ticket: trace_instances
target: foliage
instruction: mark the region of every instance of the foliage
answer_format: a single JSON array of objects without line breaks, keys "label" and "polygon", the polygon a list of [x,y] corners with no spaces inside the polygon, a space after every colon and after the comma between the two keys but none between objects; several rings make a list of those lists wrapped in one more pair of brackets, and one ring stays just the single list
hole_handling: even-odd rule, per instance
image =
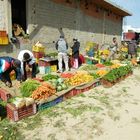
[{"label": "foliage", "polygon": [[54,79],[58,79],[60,77],[58,75],[48,74],[44,76],[41,78],[45,81],[51,80]]},{"label": "foliage", "polygon": [[31,80],[28,80],[22,83],[20,89],[21,92],[23,97],[29,97],[32,93],[35,89],[36,91],[36,88],[41,84],[37,81],[33,80],[29,79]]},{"label": "foliage", "polygon": [[105,61],[103,64],[106,66],[110,66],[114,64],[110,61]]},{"label": "foliage", "polygon": [[93,76],[94,79],[97,79],[101,77],[99,75],[95,73],[92,73],[89,75]]}]

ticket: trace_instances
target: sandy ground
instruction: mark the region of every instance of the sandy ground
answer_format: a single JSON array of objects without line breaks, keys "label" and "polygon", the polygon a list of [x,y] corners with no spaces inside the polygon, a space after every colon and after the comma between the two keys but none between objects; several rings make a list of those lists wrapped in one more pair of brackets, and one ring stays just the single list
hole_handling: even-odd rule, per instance
[{"label": "sandy ground", "polygon": [[99,86],[78,96],[72,98],[59,104],[52,109],[52,115],[42,115],[43,119],[42,123],[38,126],[31,130],[24,130],[25,140],[80,140],[136,140],[140,140],[140,69],[134,69],[134,74],[118,84],[117,84],[111,88],[104,88],[103,86]]}]

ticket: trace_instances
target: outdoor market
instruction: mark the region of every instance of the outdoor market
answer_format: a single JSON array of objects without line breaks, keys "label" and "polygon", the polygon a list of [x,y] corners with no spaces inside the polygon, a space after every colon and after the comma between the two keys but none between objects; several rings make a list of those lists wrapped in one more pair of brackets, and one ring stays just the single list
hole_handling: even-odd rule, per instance
[{"label": "outdoor market", "polygon": [[69,58],[70,64],[69,63],[70,70],[66,72],[63,65],[64,72],[58,71],[59,63],[57,59],[57,53],[53,53],[47,54],[44,51],[44,47],[41,43],[37,42],[32,48],[32,52],[33,52],[36,65],[38,73],[36,77],[32,77],[32,72],[33,70],[29,63],[23,67],[27,68],[26,69],[27,74],[27,78],[19,84],[16,80],[16,73],[12,70],[10,74],[10,78],[12,79],[13,83],[13,87],[9,88],[2,83],[1,82],[0,94],[1,102],[6,102],[6,107],[5,105],[6,113],[8,118],[14,121],[18,121],[28,116],[36,114],[39,111],[53,106],[74,96],[82,93],[89,90],[94,87],[102,85],[109,88],[133,74],[133,69],[138,66],[139,60],[139,49],[137,46],[137,52],[136,56],[129,57],[129,49],[128,45],[124,43],[116,49],[113,59],[110,56],[112,47],[110,44],[110,48],[106,48],[107,45],[101,47],[97,44],[93,42],[87,42],[85,52],[86,55],[84,56],[80,53],[78,57],[82,56],[82,60],[79,65],[79,60],[77,69],[74,66],[74,60],[72,52],[69,54]]}]

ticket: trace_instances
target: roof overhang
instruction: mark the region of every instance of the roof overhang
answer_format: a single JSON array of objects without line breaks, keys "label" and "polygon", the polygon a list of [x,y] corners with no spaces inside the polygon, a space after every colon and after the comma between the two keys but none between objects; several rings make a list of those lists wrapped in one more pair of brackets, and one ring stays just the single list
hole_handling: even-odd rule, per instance
[{"label": "roof overhang", "polygon": [[95,0],[93,1],[96,5],[101,6],[106,9],[111,11],[119,15],[124,17],[127,16],[132,16],[132,13],[131,13],[118,5],[114,3],[109,0]]}]

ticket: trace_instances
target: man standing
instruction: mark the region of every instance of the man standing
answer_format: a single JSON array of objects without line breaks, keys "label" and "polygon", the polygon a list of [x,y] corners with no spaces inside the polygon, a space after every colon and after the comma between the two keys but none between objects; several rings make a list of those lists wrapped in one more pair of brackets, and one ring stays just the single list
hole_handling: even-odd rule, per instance
[{"label": "man standing", "polygon": [[4,82],[6,86],[11,87],[12,87],[12,82],[10,77],[10,73],[13,69],[15,71],[17,80],[20,81],[21,81],[21,75],[20,71],[21,63],[20,61],[11,57],[0,57],[0,73],[2,82]]},{"label": "man standing", "polygon": [[32,68],[32,78],[35,78],[36,76],[36,65],[34,56],[32,52],[28,50],[24,50],[20,51],[20,52],[18,56],[18,60],[22,61],[21,62],[21,72],[23,81],[25,81],[27,78],[26,65],[27,65]]},{"label": "man standing", "polygon": [[112,60],[113,59],[115,59],[115,55],[117,51],[118,47],[117,38],[115,37],[113,37],[112,43],[110,49],[109,47],[110,51],[110,56],[108,57]]},{"label": "man standing", "polygon": [[128,47],[128,57],[129,59],[137,57],[136,56],[137,50],[137,46],[135,40],[136,39],[133,39],[129,42]]},{"label": "man standing", "polygon": [[56,44],[56,48],[58,52],[58,65],[59,69],[58,72],[62,73],[63,72],[62,65],[63,60],[65,64],[65,70],[68,71],[69,71],[68,57],[67,53],[68,49],[68,45],[64,38],[64,36],[60,36],[60,38],[57,42]]}]

